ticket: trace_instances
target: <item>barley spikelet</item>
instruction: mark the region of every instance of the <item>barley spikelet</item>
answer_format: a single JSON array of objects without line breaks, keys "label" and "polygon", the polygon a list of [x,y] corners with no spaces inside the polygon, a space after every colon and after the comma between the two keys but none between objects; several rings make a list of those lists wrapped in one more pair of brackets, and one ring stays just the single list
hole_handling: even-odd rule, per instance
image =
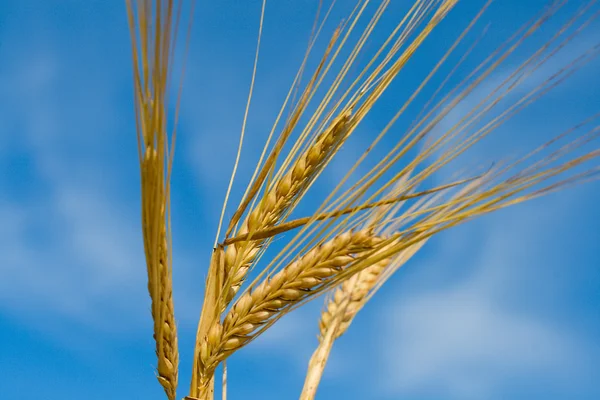
[{"label": "barley spikelet", "polygon": [[[273,187],[269,190],[256,208],[250,212],[237,233],[241,235],[274,226],[291,205],[304,191],[320,168],[332,155],[346,137],[347,127],[351,112],[348,111],[335,120],[326,131],[319,136],[313,145],[300,155],[294,164]],[[227,293],[225,304],[229,304],[241,286],[249,268],[261,247],[262,241],[257,240],[238,243],[228,246],[225,255],[225,269],[230,280],[230,286]]]}]

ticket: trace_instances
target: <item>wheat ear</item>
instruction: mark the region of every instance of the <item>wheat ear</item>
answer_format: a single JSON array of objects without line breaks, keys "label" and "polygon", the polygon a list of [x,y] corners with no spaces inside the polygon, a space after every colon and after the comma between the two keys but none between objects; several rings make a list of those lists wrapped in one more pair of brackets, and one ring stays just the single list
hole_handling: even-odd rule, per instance
[{"label": "wheat ear", "polygon": [[[313,145],[300,155],[292,167],[273,186],[265,195],[256,208],[252,210],[244,221],[237,235],[243,235],[261,230],[275,226],[282,216],[306,189],[320,169],[329,159],[346,137],[348,122],[350,118],[349,110],[337,118],[317,139]],[[225,270],[229,279],[229,287],[227,292],[225,304],[229,304],[241,286],[250,266],[255,259],[262,244],[261,240],[250,240],[228,246],[225,252]]]},{"label": "wheat ear", "polygon": [[[389,263],[389,260],[385,260],[363,270],[346,281],[338,288],[334,292],[321,316],[319,323],[320,335],[319,333],[320,341],[326,336],[329,330],[334,330],[333,339],[337,339],[346,332],[349,326],[365,299],[370,290],[377,282],[377,278]],[[339,315],[339,321],[333,329],[332,322]]]},{"label": "wheat ear", "polygon": [[200,360],[204,377],[200,379],[200,394],[206,389],[216,366],[230,354],[243,346],[253,339],[258,331],[273,322],[284,312],[303,300],[311,293],[333,278],[348,265],[364,253],[373,250],[382,240],[367,229],[356,231],[348,231],[316,247],[272,276],[266,278],[252,290],[248,291],[236,301],[221,323],[214,324],[200,347]]},{"label": "wheat ear", "polygon": [[368,287],[374,283],[379,275],[389,263],[388,258],[375,264],[354,275],[344,282],[341,287],[335,290],[326,310],[322,314],[320,321],[319,345],[311,356],[300,400],[312,400],[316,394],[324,369],[335,340],[346,331],[368,292]]},{"label": "wheat ear", "polygon": [[[175,399],[178,374],[178,354],[177,337],[172,294],[172,284],[170,258],[170,247],[167,238],[165,189],[162,184],[161,163],[156,151],[152,149],[147,149],[142,164],[143,229],[148,272],[148,287],[152,303],[151,311],[154,322],[154,337],[156,345],[158,380],[163,387],[169,399]],[[156,199],[157,203],[152,202]]]},{"label": "wheat ear", "polygon": [[156,0],[154,6],[148,2],[140,0],[127,0],[127,8],[132,46],[133,60],[135,104],[141,179],[142,214],[142,228],[148,279],[148,289],[151,300],[151,312],[154,324],[154,339],[156,344],[157,366],[157,379],[162,386],[169,400],[175,400],[178,381],[178,369],[179,357],[176,325],[175,321],[172,288],[172,270],[169,197],[172,154],[169,149],[174,145],[169,142],[167,131],[167,103],[168,71],[170,63],[172,31],[177,28],[175,8],[175,0]]},{"label": "wheat ear", "polygon": [[335,341],[346,332],[354,318],[368,300],[375,289],[388,277],[418,251],[425,241],[422,241],[406,249],[392,259],[385,259],[363,270],[347,279],[335,290],[328,301],[319,321],[319,343],[310,360],[300,400],[313,400],[315,395],[332,348]]},{"label": "wheat ear", "polygon": [[[386,259],[371,266],[363,270],[342,283],[334,292],[321,316],[319,323],[320,338],[325,337],[328,331],[331,330],[331,322],[337,315],[341,315],[340,322],[335,330],[334,339],[338,338],[346,332],[355,316],[365,304],[373,290],[381,281],[381,278],[387,278],[387,274],[383,275],[384,271],[388,273],[396,270],[402,266],[406,261],[416,253],[425,242],[425,240],[412,246],[403,251],[391,261]],[[347,301],[347,305],[343,305]]]}]

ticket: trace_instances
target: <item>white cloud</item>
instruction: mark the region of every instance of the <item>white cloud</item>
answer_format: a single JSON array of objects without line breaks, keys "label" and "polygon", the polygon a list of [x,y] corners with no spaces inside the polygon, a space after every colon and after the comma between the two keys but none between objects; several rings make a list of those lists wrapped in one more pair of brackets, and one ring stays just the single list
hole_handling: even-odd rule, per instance
[{"label": "white cloud", "polygon": [[[561,201],[546,201],[546,207],[524,207],[512,211],[512,218],[486,219],[481,232],[477,229],[462,229],[445,236],[452,242],[464,241],[481,233],[484,237],[479,255],[461,265],[456,265],[461,253],[474,251],[467,249],[453,250],[447,246],[436,253],[436,261],[413,266],[420,269],[458,269],[453,283],[437,284],[435,288],[423,289],[431,284],[431,275],[423,274],[410,284],[413,288],[408,294],[397,296],[384,314],[379,316],[388,340],[380,336],[380,357],[386,375],[381,379],[387,393],[404,395],[424,393],[459,399],[501,398],[508,385],[522,383],[524,379],[542,379],[552,390],[573,390],[586,382],[594,361],[599,355],[590,338],[563,323],[558,314],[548,315],[526,301],[535,292],[548,302],[553,296],[568,301],[550,273],[556,266],[543,255],[550,233],[565,229],[563,217],[567,220],[574,198],[566,195]],[[550,285],[556,293],[545,293],[543,287]],[[554,221],[550,215],[562,216]],[[470,272],[460,278],[465,269]]]},{"label": "white cloud", "polygon": [[[113,119],[117,112],[109,89],[98,80],[100,86],[92,100],[84,105],[76,103],[80,87],[68,92],[63,86],[66,78],[72,77],[68,60],[50,46],[42,50],[34,46],[24,59],[16,58],[4,66],[4,75],[12,78],[2,83],[2,118],[12,128],[2,132],[2,140],[7,139],[10,152],[31,167],[31,171],[21,172],[21,164],[0,164],[3,174],[14,176],[0,198],[2,221],[0,249],[0,295],[5,311],[34,324],[43,316],[55,316],[57,326],[66,320],[109,330],[122,329],[110,313],[118,309],[122,316],[144,315],[137,308],[145,307],[144,285],[145,273],[138,215],[131,198],[135,191],[119,192],[123,180],[122,165],[107,164],[105,157],[113,157],[111,142],[118,133],[110,130]],[[54,96],[65,89],[68,96]]]},{"label": "white cloud", "polygon": [[[503,380],[525,375],[549,374],[556,379],[567,378],[569,371],[564,362],[580,364],[583,350],[569,334],[557,326],[536,320],[535,316],[522,316],[501,309],[501,305],[492,302],[479,292],[479,282],[475,280],[456,288],[432,294],[426,294],[410,300],[396,309],[390,329],[398,334],[399,340],[386,349],[388,368],[402,378],[387,382],[396,390],[419,390],[431,385],[441,387],[450,397],[463,398],[492,398],[495,389]],[[566,384],[555,380],[555,384]]]}]

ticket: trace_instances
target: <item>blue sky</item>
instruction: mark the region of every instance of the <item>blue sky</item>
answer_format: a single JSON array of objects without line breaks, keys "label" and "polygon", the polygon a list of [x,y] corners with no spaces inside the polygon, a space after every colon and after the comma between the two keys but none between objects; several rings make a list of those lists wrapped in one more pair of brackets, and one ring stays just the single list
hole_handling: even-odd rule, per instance
[{"label": "blue sky", "polygon": [[[132,95],[130,47],[123,1],[3,0],[0,4],[0,298],[0,391],[3,399],[161,399],[165,397],[154,377],[154,350],[139,220],[139,181]],[[600,257],[597,253],[600,186],[594,182],[486,216],[436,236],[381,290],[335,347],[317,397],[325,399],[600,399]],[[180,396],[187,394],[195,329],[200,310],[204,278],[228,176],[231,169],[251,72],[260,1],[198,1],[183,95],[173,185],[174,289],[181,350]],[[317,318],[322,303],[320,299],[280,320],[270,331],[229,360],[230,399],[297,399],[309,357],[316,343]],[[317,2],[312,0],[271,1],[267,7],[262,53],[242,164],[251,167],[302,57]],[[464,158],[472,163],[529,148],[599,110],[600,94],[597,59]],[[369,137],[381,129],[403,93],[401,85],[382,99],[381,108],[365,121],[315,189],[317,196],[337,181]],[[494,3],[478,28],[491,24],[482,46],[473,52],[479,58],[542,7],[545,2],[509,0]],[[480,2],[463,0],[400,76],[398,83],[415,81],[451,42],[447,35],[466,23]],[[558,64],[598,42],[600,27],[596,20],[558,59]],[[242,168],[233,193],[239,196],[251,169]],[[405,2],[396,2],[382,28],[396,19]],[[343,16],[351,3],[341,0],[334,19]],[[583,2],[572,1],[563,11],[571,12]],[[549,22],[549,33],[563,17]],[[511,68],[509,63],[490,82]]]}]

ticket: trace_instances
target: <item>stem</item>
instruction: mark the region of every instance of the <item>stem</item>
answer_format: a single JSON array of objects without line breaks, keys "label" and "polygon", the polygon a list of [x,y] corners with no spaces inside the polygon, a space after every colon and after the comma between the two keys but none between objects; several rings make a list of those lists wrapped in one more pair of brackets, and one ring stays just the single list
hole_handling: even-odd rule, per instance
[{"label": "stem", "polygon": [[214,396],[214,376],[212,370],[208,375],[200,366],[200,353],[202,344],[206,339],[208,333],[214,322],[218,320],[219,316],[221,293],[223,278],[222,274],[223,270],[221,263],[223,259],[223,248],[219,245],[213,252],[206,283],[206,287],[200,320],[198,327],[194,352],[194,357],[189,397],[192,399],[213,400]]},{"label": "stem", "polygon": [[226,361],[223,361],[223,365],[222,384],[222,400],[227,400],[227,368]]},{"label": "stem", "polygon": [[347,306],[350,300],[349,296],[343,303],[339,309],[344,312],[338,312],[335,318],[332,319],[324,336],[320,337],[320,342],[317,348],[311,357],[308,368],[303,389],[299,400],[314,400],[322,375],[334,342],[336,338],[338,329],[342,321]]}]

